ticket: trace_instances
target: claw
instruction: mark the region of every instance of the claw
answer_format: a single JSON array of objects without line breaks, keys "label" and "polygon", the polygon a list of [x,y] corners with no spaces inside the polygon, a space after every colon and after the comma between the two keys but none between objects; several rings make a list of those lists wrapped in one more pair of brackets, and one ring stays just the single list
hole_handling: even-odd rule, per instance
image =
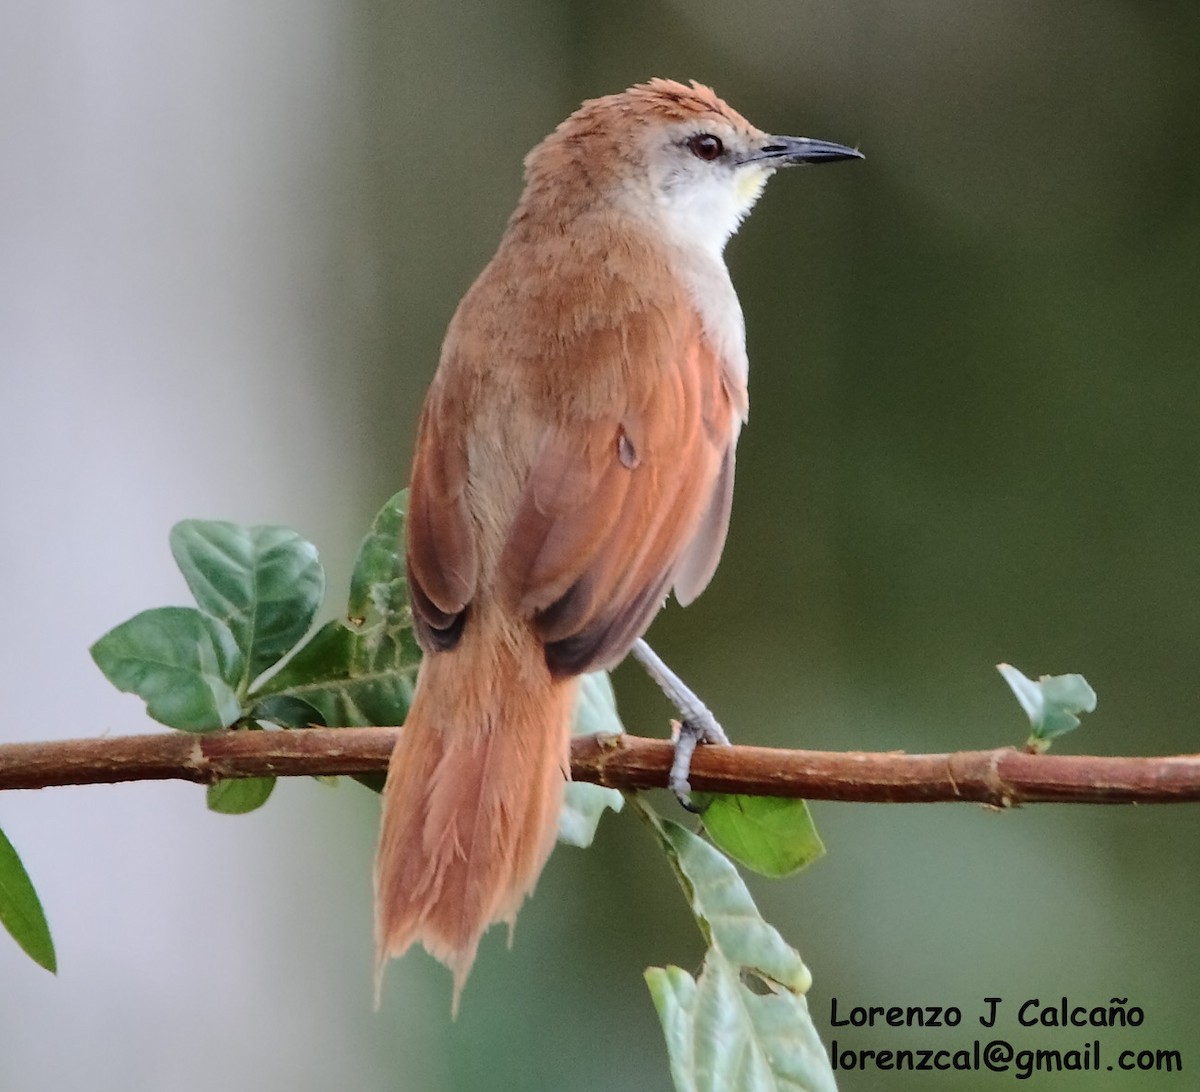
[{"label": "claw", "polygon": [[675,722],[675,752],[667,784],[682,808],[694,814],[701,814],[704,809],[692,802],[690,784],[688,778],[692,756],[701,738],[701,733],[691,721]]}]

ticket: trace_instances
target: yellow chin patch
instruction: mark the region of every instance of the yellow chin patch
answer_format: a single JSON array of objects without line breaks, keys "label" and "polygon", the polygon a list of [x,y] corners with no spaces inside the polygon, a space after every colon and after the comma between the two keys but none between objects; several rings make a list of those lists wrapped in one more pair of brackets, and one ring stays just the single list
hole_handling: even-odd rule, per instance
[{"label": "yellow chin patch", "polygon": [[736,192],[738,200],[742,203],[744,208],[748,209],[756,202],[767,182],[773,173],[773,169],[757,164],[748,164],[740,169],[737,173],[736,184]]}]

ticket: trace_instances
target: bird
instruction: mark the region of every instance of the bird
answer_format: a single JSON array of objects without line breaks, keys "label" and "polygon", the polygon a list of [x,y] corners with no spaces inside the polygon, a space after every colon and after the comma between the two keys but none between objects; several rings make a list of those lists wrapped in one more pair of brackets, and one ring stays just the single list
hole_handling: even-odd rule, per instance
[{"label": "bird", "polygon": [[570,724],[581,675],[619,663],[672,592],[685,607],[709,584],[725,544],[732,502],[736,444],[748,410],[744,317],[722,253],[777,168],[863,157],[855,148],[822,140],[770,135],[754,126],[703,84],[657,78],[584,103],[526,156],[524,189],[495,254],[461,301],[450,322],[419,421],[407,508],[406,565],[413,624],[423,654],[411,707],[389,763],[374,877],[377,1000],[386,964],[418,942],[453,973],[454,1012],[484,932],[497,921],[513,926],[552,849],[569,769]]}]

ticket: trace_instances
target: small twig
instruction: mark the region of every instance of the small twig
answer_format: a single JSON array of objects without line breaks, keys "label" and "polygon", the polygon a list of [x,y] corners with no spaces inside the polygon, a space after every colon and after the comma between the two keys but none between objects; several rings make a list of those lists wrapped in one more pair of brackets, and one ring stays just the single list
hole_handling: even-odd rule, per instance
[{"label": "small twig", "polygon": [[219,731],[201,734],[172,733],[0,745],[0,790],[150,780],[180,779],[205,784],[231,778],[273,776],[332,775],[384,772],[398,733],[394,728],[365,729],[315,729],[291,731]]},{"label": "small twig", "polygon": [[[865,802],[973,801],[999,807],[1038,802],[1089,803],[1172,803],[1200,801],[1200,756],[1134,757],[1034,755],[1008,748],[929,755],[893,753],[820,752],[735,746],[698,748],[692,764],[691,781],[695,790]],[[178,733],[0,745],[0,790],[144,780],[181,779],[201,783],[236,777],[360,774],[384,772],[398,732],[393,728],[225,731],[196,735]],[[572,777],[625,790],[666,786],[675,748],[669,740],[622,736],[592,736],[572,741]]]}]

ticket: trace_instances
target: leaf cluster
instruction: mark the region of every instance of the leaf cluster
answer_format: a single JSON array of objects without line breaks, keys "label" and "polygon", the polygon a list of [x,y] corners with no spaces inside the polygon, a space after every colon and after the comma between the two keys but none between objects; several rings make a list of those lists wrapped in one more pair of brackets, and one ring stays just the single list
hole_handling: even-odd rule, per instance
[{"label": "leaf cluster", "polygon": [[[103,636],[90,649],[97,666],[117,688],[141,696],[151,717],[181,731],[206,732],[224,728],[399,725],[408,713],[421,653],[413,635],[400,543],[407,495],[399,492],[380,509],[357,553],[346,614],[309,632],[324,595],[326,580],[315,546],[291,529],[274,526],[245,527],[222,521],[185,520],[171,529],[171,551],[196,601],[195,607],[164,607],[143,611]],[[240,814],[259,805],[269,796],[274,780],[266,777],[210,786],[209,805],[216,810]]]}]

